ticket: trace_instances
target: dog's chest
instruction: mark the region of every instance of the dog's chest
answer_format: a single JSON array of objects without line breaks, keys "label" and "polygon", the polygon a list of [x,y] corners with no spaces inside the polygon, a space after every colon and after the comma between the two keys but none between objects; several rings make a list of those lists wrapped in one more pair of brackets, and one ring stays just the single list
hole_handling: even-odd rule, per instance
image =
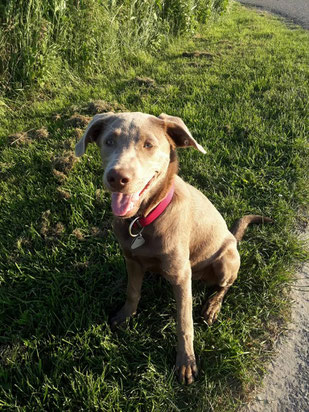
[{"label": "dog's chest", "polygon": [[158,237],[154,237],[148,234],[149,233],[142,232],[140,236],[132,237],[128,234],[122,235],[119,236],[116,232],[116,236],[123,250],[127,253],[134,257],[152,257],[156,255],[162,253],[162,240]]},{"label": "dog's chest", "polygon": [[142,241],[140,242],[138,237],[134,237],[130,236],[127,225],[120,225],[114,224],[114,231],[118,241],[126,257],[131,259],[138,260],[145,270],[161,271],[161,263],[162,251],[164,248],[164,244],[161,236],[156,235],[150,230],[147,228],[141,232],[142,237]]},{"label": "dog's chest", "polygon": [[126,241],[126,239],[123,243],[119,241],[123,250],[124,254],[127,258],[133,259],[139,262],[143,268],[144,271],[151,271],[160,273],[164,272],[162,265],[162,255],[163,254],[159,253],[160,248],[153,242],[145,236],[145,243],[133,249],[132,248],[132,240]]}]

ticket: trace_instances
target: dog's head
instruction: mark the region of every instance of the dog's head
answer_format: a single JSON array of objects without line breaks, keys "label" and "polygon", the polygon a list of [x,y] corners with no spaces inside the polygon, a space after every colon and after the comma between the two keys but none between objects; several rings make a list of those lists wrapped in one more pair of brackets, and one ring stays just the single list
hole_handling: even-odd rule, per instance
[{"label": "dog's head", "polygon": [[175,151],[175,147],[187,147],[192,146],[204,153],[206,152],[195,140],[184,123],[180,118],[162,114],[158,117],[141,113],[110,113],[96,115],[88,126],[83,136],[76,145],[75,150],[76,156],[81,156],[85,153],[88,143],[94,142],[99,146],[103,163],[105,169],[103,178],[105,187],[112,193],[112,210],[115,216],[127,218],[135,215],[139,209],[142,202],[154,193],[156,188],[165,178],[172,158],[171,153]]}]

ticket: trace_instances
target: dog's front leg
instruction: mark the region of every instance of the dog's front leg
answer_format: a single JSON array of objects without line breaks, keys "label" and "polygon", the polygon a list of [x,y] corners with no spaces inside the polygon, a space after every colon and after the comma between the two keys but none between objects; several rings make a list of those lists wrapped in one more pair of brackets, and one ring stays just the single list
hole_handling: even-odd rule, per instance
[{"label": "dog's front leg", "polygon": [[130,259],[126,259],[126,266],[128,275],[127,294],[125,303],[123,307],[118,311],[116,315],[111,318],[111,326],[113,327],[123,322],[135,313],[140,299],[141,294],[141,290],[144,273],[140,264],[135,261]]},{"label": "dog's front leg", "polygon": [[194,353],[193,342],[194,331],[193,330],[192,303],[192,284],[190,263],[188,262],[185,269],[174,279],[170,279],[172,284],[177,307],[177,331],[178,345],[176,363],[176,371],[178,376],[178,380],[182,383],[186,382],[188,384],[192,383],[198,372]]}]

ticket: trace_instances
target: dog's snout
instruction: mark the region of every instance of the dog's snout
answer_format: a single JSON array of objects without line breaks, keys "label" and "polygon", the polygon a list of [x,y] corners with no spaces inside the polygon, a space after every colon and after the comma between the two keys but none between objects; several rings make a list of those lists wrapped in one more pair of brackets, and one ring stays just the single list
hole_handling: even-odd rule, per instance
[{"label": "dog's snout", "polygon": [[111,169],[108,173],[107,177],[107,181],[111,187],[112,189],[119,190],[123,189],[130,181],[130,179],[129,174],[122,170]]}]

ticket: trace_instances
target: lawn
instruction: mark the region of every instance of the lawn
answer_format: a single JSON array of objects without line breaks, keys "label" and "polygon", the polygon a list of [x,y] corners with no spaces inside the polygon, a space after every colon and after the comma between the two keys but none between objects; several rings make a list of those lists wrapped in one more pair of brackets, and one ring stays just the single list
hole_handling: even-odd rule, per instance
[{"label": "lawn", "polygon": [[[229,12],[215,24],[203,27],[194,36],[173,41],[168,48],[154,56],[141,51],[120,66],[116,76],[100,75],[87,80],[72,78],[66,87],[42,90],[32,95],[24,94],[2,100],[0,135],[0,271],[1,279],[0,302],[1,313],[0,350],[0,405],[6,410],[203,411],[234,411],[246,400],[250,391],[259,380],[274,341],[282,330],[289,314],[290,302],[287,291],[297,263],[307,257],[294,232],[295,228],[307,223],[304,211],[308,201],[308,147],[307,142],[309,111],[309,36],[307,31],[286,25],[273,17],[233,4]],[[195,351],[200,372],[198,380],[189,387],[178,384],[173,371],[176,354],[175,304],[170,285],[154,274],[147,274],[138,313],[124,328],[112,333],[107,318],[124,300],[126,281],[124,261],[111,229],[110,197],[102,186],[102,169],[97,148],[91,147],[79,162],[74,156],[74,146],[93,113],[109,110],[141,111],[158,115],[162,112],[182,117],[194,136],[207,150],[206,156],[192,150],[179,150],[181,176],[202,191],[216,206],[230,225],[237,218],[250,212],[273,217],[275,225],[250,227],[240,245],[242,264],[238,280],[229,291],[217,323],[208,329],[199,314],[207,292],[201,283],[194,284]]]}]

